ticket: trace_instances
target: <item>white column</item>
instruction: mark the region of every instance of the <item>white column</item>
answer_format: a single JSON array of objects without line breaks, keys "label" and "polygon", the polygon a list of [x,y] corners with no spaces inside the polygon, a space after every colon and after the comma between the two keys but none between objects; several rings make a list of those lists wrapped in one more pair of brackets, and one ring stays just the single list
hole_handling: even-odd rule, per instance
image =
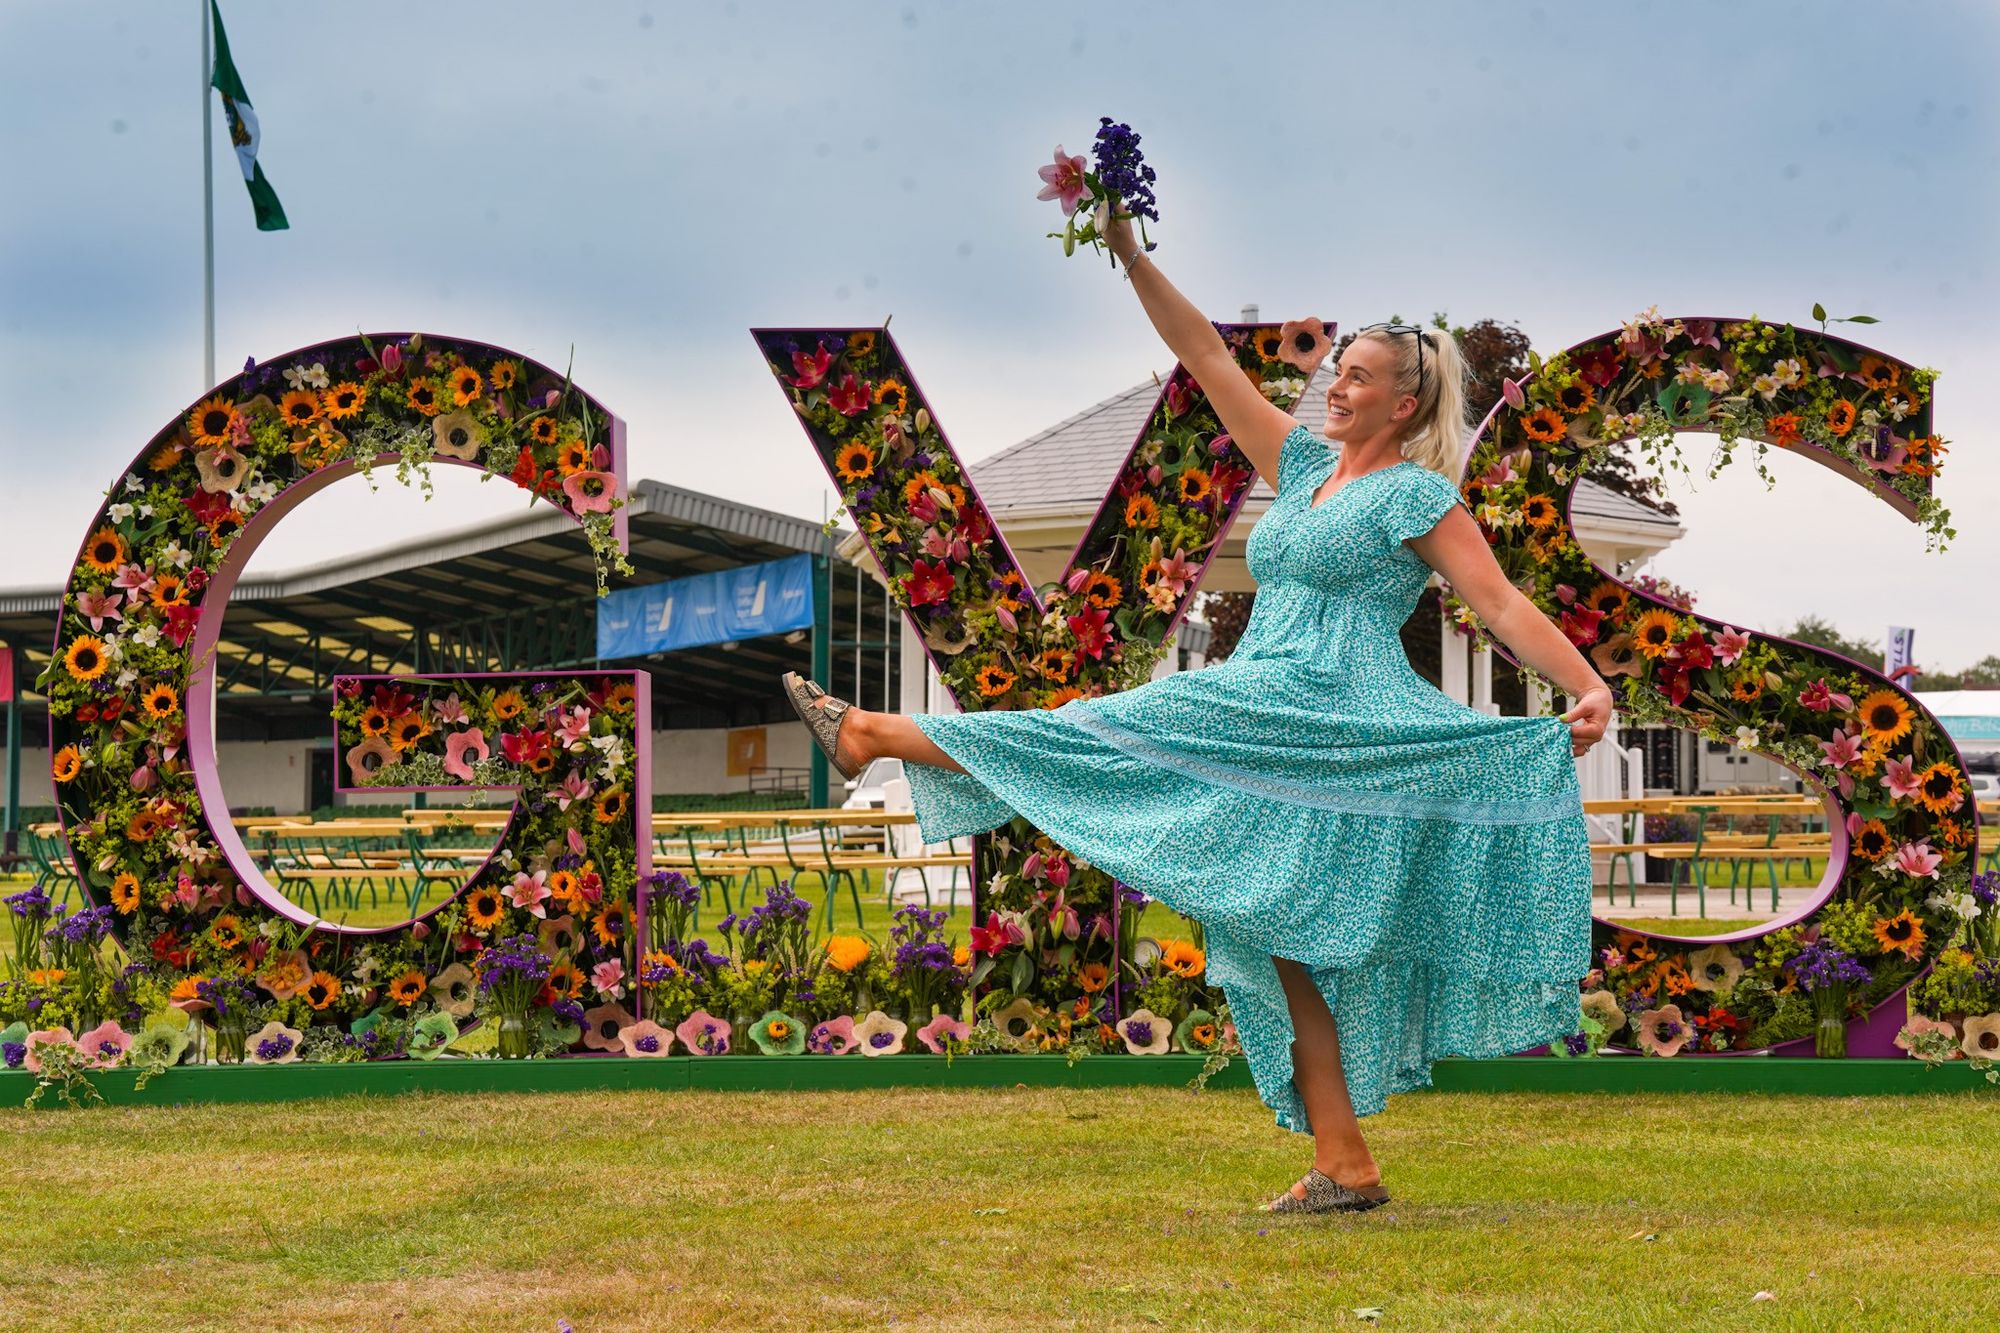
[{"label": "white column", "polygon": [[1182,627],[1177,624],[1173,635],[1163,642],[1163,653],[1152,669],[1149,680],[1158,680],[1175,673],[1178,668],[1178,662],[1182,631]]},{"label": "white column", "polygon": [[1470,673],[1465,640],[1456,630],[1454,621],[1447,615],[1440,615],[1440,649],[1441,653],[1440,688],[1448,697],[1462,704],[1470,700]]},{"label": "white column", "polygon": [[899,615],[898,630],[900,682],[899,711],[905,714],[929,712],[929,685],[934,675],[917,630]]},{"label": "white column", "polygon": [[1480,645],[1471,651],[1471,681],[1470,702],[1472,707],[1491,714],[1498,714],[1498,706],[1493,702],[1492,689],[1492,667],[1493,655],[1490,649]]},{"label": "white column", "polygon": [[1551,693],[1538,675],[1526,674],[1527,698],[1527,711],[1529,716],[1547,716],[1553,712]]}]

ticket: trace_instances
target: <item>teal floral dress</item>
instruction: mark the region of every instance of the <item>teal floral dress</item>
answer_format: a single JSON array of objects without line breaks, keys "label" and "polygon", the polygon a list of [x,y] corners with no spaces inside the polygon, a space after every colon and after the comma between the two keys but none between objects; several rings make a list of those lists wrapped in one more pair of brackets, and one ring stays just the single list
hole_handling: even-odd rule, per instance
[{"label": "teal floral dress", "polygon": [[1336,1019],[1345,1080],[1357,1115],[1380,1112],[1389,1094],[1429,1084],[1431,1062],[1446,1056],[1492,1057],[1528,1049],[1580,1030],[1579,980],[1590,970],[1590,854],[1566,723],[1554,717],[1496,717],[1452,701],[1411,669],[1398,635],[1432,571],[1404,542],[1429,531],[1461,498],[1448,479],[1409,461],[1352,479],[1315,508],[1310,501],[1339,458],[1326,441],[1299,426],[1282,442],[1277,498],[1247,540],[1248,567],[1260,586],[1247,629],[1226,662],[1054,709],[914,716],[913,721],[966,771],[906,764],[920,831],[927,842],[992,829],[1020,814],[1073,854],[1203,925],[1211,980],[1223,988],[1259,1093],[1283,1127],[1312,1132],[1292,1077],[1292,1023],[1273,957],[1303,963]]}]

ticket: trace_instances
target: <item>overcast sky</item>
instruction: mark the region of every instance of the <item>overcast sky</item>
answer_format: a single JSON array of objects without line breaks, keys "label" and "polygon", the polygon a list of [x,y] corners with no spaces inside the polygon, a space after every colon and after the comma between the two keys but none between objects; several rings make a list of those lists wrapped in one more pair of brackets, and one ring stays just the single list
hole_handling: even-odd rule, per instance
[{"label": "overcast sky", "polygon": [[[1213,317],[1320,315],[1353,327],[1393,315],[1515,319],[1545,352],[1605,331],[1638,310],[1807,320],[1813,303],[1882,320],[1862,340],[1941,373],[1935,422],[1953,446],[1941,488],[1963,536],[1941,557],[1886,507],[1813,465],[1779,458],[1773,494],[1744,466],[1679,497],[1691,532],[1657,570],[1699,590],[1701,610],[1771,630],[1811,613],[1875,640],[1890,620],[1916,625],[1919,661],[1950,668],[2000,649],[1990,591],[2000,566],[2000,338],[1990,320],[2000,276],[2000,110],[1988,82],[2000,51],[2000,12],[1985,3],[1641,3],[1211,4],[798,6],[224,1],[234,56],[263,125],[263,162],[293,229],[259,234],[216,116],[218,367],[362,329],[417,328],[484,339],[560,365],[629,421],[634,474],[819,519],[828,485],[746,332],[756,324],[876,323],[893,312],[895,333],[962,455],[974,461],[1170,364],[1125,284],[1042,236],[1059,218],[1033,174],[1057,143],[1085,152],[1102,113],[1131,122],[1159,173],[1161,268]],[[0,238],[0,588],[59,583],[102,491],[154,430],[201,391],[200,0],[9,0],[0,7]],[[518,510],[519,493],[448,469],[432,505],[349,481],[296,513],[252,563],[273,570]]]}]

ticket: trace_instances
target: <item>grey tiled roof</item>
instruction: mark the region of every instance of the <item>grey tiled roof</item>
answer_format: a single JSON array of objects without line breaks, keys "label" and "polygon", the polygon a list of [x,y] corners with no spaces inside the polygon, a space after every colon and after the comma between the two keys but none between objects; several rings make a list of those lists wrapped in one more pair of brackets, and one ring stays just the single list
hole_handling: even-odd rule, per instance
[{"label": "grey tiled roof", "polygon": [[[990,509],[1000,517],[1011,511],[1038,511],[1073,507],[1094,512],[1161,392],[1151,380],[1115,395],[1006,449],[968,466],[975,486]],[[1679,529],[1677,521],[1625,496],[1585,479],[1576,490],[1571,507],[1580,515]],[[1298,421],[1316,434],[1324,424],[1324,386],[1333,374],[1331,360],[1321,365],[1296,411]],[[1254,479],[1248,502],[1262,506],[1274,497],[1261,477]]]}]

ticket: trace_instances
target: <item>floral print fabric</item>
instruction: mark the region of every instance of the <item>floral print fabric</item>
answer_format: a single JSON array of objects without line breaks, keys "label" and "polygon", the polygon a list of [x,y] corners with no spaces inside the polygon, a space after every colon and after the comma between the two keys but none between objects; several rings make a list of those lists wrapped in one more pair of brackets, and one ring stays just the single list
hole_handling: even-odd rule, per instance
[{"label": "floral print fabric", "polygon": [[1495,717],[1452,701],[1411,669],[1398,636],[1431,572],[1404,541],[1429,531],[1461,498],[1449,479],[1409,462],[1354,478],[1313,507],[1312,493],[1333,471],[1338,451],[1300,426],[1281,446],[1278,495],[1245,548],[1260,591],[1241,642],[1224,663],[1056,709],[914,716],[918,727],[968,772],[907,764],[921,835],[932,843],[1024,816],[1070,852],[1204,925],[1211,978],[1224,989],[1259,1093],[1285,1128],[1311,1132],[1292,1079],[1292,1023],[1273,957],[1304,964],[1336,1019],[1349,1094],[1358,1116],[1380,1112],[1388,1095],[1430,1083],[1430,1062],[1448,1055],[1491,1057],[1526,1049],[1580,1030],[1579,981],[1589,970],[1591,861],[1566,724],[1555,718]]}]

